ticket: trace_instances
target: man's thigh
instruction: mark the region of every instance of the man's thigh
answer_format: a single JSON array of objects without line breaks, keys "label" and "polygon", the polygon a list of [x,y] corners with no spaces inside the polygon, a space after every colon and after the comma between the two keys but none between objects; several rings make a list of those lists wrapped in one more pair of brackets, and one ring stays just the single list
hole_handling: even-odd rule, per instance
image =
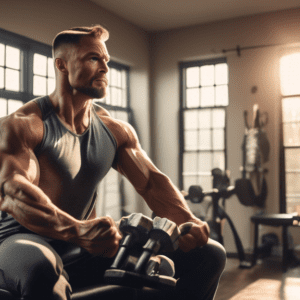
[{"label": "man's thigh", "polygon": [[60,257],[47,241],[35,234],[19,233],[6,238],[0,245],[0,288],[6,289],[15,295],[25,297],[29,296],[33,299],[46,295],[54,295],[52,299],[65,299],[70,293],[71,288],[67,280],[68,276],[64,270],[62,261]]}]

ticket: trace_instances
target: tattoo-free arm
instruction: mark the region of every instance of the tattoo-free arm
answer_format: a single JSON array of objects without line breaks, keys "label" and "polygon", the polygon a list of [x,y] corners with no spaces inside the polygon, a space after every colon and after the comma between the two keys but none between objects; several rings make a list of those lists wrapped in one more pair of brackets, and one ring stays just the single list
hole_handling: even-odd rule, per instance
[{"label": "tattoo-free arm", "polygon": [[22,225],[32,231],[43,236],[75,243],[93,253],[108,256],[113,256],[116,252],[118,248],[118,243],[121,238],[112,219],[107,217],[84,221],[77,220],[54,205],[47,195],[38,187],[39,175],[39,167],[38,162],[33,152],[34,139],[33,135],[28,135],[29,130],[26,124],[28,120],[14,119],[13,125],[8,117],[6,120],[0,120],[0,125],[2,129],[2,133],[0,137],[0,183],[1,189],[0,210],[10,214]]},{"label": "tattoo-free arm", "polygon": [[152,211],[157,215],[161,217],[165,217],[173,221],[178,225],[190,222],[197,224],[197,230],[193,229],[195,232],[195,237],[199,246],[206,244],[209,236],[209,228],[206,222],[203,222],[199,219],[195,217],[189,208],[183,196],[167,176],[158,170],[154,165],[140,145],[134,129],[130,125],[126,125],[125,130],[128,137],[127,141],[118,148],[117,157],[117,170],[128,178],[138,192],[145,200]]}]

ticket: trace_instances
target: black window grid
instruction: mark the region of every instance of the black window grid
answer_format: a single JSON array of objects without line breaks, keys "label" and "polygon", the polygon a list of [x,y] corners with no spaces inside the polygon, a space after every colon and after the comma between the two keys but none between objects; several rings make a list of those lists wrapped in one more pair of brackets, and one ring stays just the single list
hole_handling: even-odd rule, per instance
[{"label": "black window grid", "polygon": [[[210,153],[211,165],[213,165],[214,153],[223,151],[224,155],[224,168],[227,169],[227,150],[226,127],[227,121],[226,106],[222,105],[216,105],[216,93],[214,96],[214,106],[202,106],[199,100],[199,106],[187,107],[186,98],[186,91],[188,88],[186,82],[186,69],[193,67],[199,67],[209,65],[214,65],[222,63],[227,63],[226,58],[216,58],[218,59],[203,60],[199,61],[187,62],[182,62],[179,64],[180,74],[180,101],[179,124],[180,143],[179,144],[179,157],[180,155],[179,164],[179,185],[180,189],[184,189],[184,153],[196,153],[196,159],[195,163],[198,167],[199,161],[200,153]],[[214,149],[212,134],[212,132],[216,127],[205,128],[211,132],[210,146],[209,149],[197,149],[189,150],[185,149],[185,133],[186,129],[184,128],[185,120],[184,116],[186,111],[191,111],[210,110],[211,112],[216,109],[220,109],[224,110],[225,116],[223,131],[224,137],[224,145],[223,149]],[[194,177],[197,177],[197,181],[196,184],[200,185],[200,177],[211,177],[211,170],[204,172],[199,171],[197,167]],[[202,129],[201,130],[198,124],[197,130],[197,138],[198,140],[200,135],[199,133]],[[200,83],[199,85],[191,88],[196,88],[200,89],[203,87]],[[214,88],[220,85],[215,84],[209,85]],[[197,147],[199,147],[199,141],[197,141]]]}]

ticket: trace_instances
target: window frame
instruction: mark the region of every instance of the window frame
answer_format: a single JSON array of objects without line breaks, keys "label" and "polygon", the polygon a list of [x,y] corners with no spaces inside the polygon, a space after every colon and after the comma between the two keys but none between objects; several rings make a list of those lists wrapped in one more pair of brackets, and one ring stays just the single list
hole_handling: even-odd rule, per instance
[{"label": "window frame", "polygon": [[15,33],[10,32],[0,28],[0,43],[14,47],[18,48],[21,52],[20,56],[21,60],[20,83],[20,90],[19,92],[2,89],[0,89],[0,98],[13,99],[23,101],[24,104],[33,99],[37,97],[33,93],[33,57],[35,53],[47,56],[48,57],[52,57],[52,53],[51,46],[42,43]]},{"label": "window frame", "polygon": [[[186,152],[184,148],[185,144],[184,133],[184,112],[190,110],[215,109],[223,108],[225,111],[224,140],[224,155],[225,171],[227,168],[227,114],[226,110],[227,106],[210,106],[200,107],[202,106],[186,108],[186,74],[185,69],[192,67],[199,67],[212,64],[214,65],[222,63],[227,63],[226,57],[218,57],[220,58],[207,59],[194,61],[184,62],[179,62],[180,79],[180,100],[179,123],[179,187],[182,191],[184,188],[184,178],[183,174],[184,168],[184,153]],[[198,153],[204,150],[201,150],[198,149],[194,152]],[[215,152],[212,148],[209,152]],[[216,85],[214,83],[214,88]]]}]

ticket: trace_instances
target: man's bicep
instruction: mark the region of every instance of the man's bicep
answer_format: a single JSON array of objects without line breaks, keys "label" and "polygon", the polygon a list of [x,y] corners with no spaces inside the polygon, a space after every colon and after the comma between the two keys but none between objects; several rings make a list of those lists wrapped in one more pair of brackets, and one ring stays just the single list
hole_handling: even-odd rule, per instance
[{"label": "man's bicep", "polygon": [[2,186],[4,182],[10,179],[16,175],[20,175],[33,184],[38,185],[39,179],[39,166],[38,161],[34,153],[30,149],[26,149],[13,154],[0,150],[0,185]]},{"label": "man's bicep", "polygon": [[121,148],[117,153],[117,170],[122,174],[128,178],[128,179],[133,185],[140,194],[144,193],[150,186],[151,179],[154,173],[161,173],[154,165],[144,150],[139,147],[135,148],[125,147],[127,148]]}]

